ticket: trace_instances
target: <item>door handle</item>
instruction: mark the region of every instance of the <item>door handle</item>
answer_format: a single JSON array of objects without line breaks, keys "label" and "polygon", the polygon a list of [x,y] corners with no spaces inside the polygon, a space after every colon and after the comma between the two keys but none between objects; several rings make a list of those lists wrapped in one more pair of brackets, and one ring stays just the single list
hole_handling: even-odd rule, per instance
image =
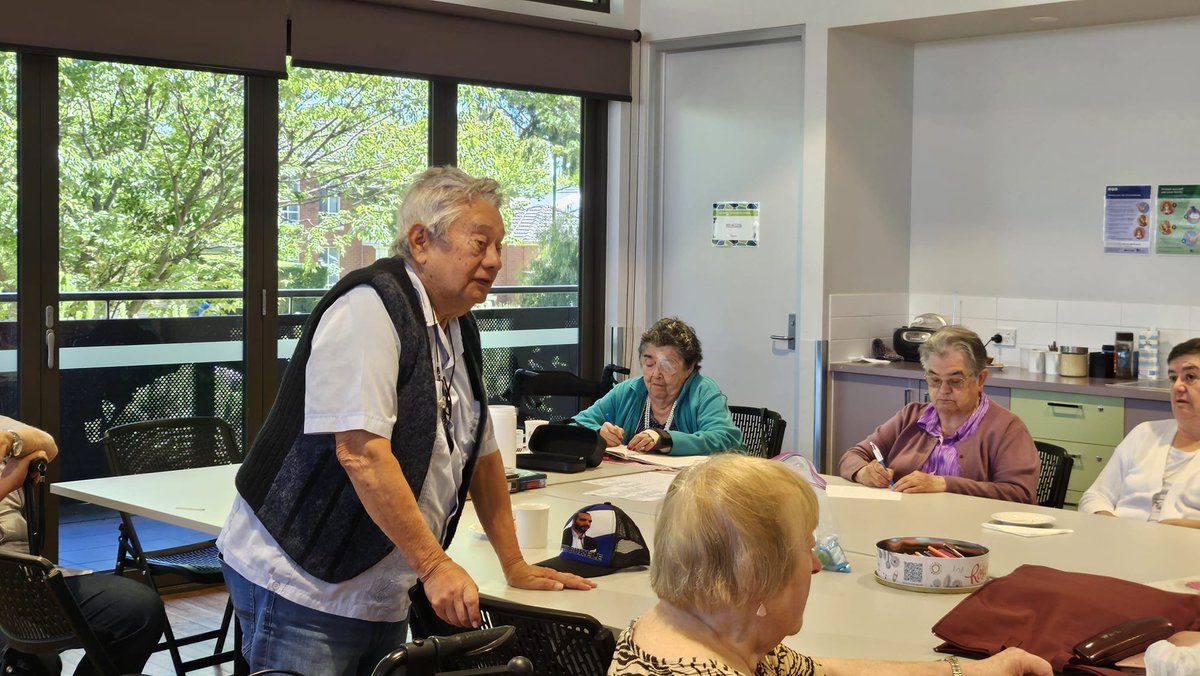
[{"label": "door handle", "polygon": [[47,350],[47,369],[55,369],[55,335],[53,330],[47,330],[45,333],[45,343]]},{"label": "door handle", "polygon": [[786,340],[788,349],[791,350],[795,350],[796,315],[792,313],[788,315],[788,330],[787,335],[777,335],[773,334],[769,336],[773,340]]}]

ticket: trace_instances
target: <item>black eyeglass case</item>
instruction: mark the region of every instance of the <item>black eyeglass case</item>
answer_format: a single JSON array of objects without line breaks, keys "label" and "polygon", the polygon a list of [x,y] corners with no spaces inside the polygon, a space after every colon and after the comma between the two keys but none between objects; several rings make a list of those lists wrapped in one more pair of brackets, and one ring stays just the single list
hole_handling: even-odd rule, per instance
[{"label": "black eyeglass case", "polygon": [[597,431],[577,425],[551,423],[537,427],[527,442],[528,449],[534,454],[544,454],[581,460],[589,467],[597,467],[603,459],[606,446]]}]

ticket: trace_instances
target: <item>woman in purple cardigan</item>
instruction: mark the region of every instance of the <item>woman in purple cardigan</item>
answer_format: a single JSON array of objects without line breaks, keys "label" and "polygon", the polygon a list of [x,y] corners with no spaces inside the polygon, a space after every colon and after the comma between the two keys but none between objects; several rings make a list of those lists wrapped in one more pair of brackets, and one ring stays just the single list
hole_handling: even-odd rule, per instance
[{"label": "woman in purple cardigan", "polygon": [[[982,390],[988,375],[984,345],[976,333],[962,327],[950,326],[937,331],[920,347],[920,357],[929,389],[930,404],[910,403],[861,442],[848,450],[840,460],[839,475],[867,486],[886,487],[905,493],[951,492],[1034,504],[1040,467],[1036,447],[1024,423],[1011,412],[989,400]],[[874,445],[882,452],[886,465],[875,459]]]}]

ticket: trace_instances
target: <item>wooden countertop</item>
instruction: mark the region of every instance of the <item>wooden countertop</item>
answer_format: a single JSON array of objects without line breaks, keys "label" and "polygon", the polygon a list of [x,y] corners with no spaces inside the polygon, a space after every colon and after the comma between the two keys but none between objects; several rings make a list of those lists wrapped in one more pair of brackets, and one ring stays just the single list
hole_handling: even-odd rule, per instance
[{"label": "wooden countertop", "polygon": [[[1030,372],[1010,366],[998,371],[993,370],[987,381],[988,386],[1059,392],[1067,392],[1101,396],[1159,401],[1170,401],[1168,380],[1150,381],[1140,381],[1082,377],[1069,377]],[[898,378],[923,378],[923,370],[918,362],[894,362],[886,364],[874,364],[859,362],[837,362],[829,364],[830,373],[849,373]]]}]

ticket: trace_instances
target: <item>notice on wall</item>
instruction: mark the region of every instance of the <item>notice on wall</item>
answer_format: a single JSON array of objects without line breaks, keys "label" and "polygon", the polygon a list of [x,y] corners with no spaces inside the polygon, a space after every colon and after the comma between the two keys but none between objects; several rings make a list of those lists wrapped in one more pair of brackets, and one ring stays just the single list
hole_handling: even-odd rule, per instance
[{"label": "notice on wall", "polygon": [[1152,205],[1150,185],[1119,186],[1106,186],[1103,232],[1104,253],[1148,255],[1150,251],[1150,245],[1152,232]]},{"label": "notice on wall", "polygon": [[714,247],[754,247],[758,245],[760,206],[758,201],[730,201],[728,202],[714,202],[712,206],[712,243]]},{"label": "notice on wall", "polygon": [[1156,244],[1156,252],[1160,254],[1200,254],[1200,185],[1159,185],[1154,217],[1157,221]]}]

